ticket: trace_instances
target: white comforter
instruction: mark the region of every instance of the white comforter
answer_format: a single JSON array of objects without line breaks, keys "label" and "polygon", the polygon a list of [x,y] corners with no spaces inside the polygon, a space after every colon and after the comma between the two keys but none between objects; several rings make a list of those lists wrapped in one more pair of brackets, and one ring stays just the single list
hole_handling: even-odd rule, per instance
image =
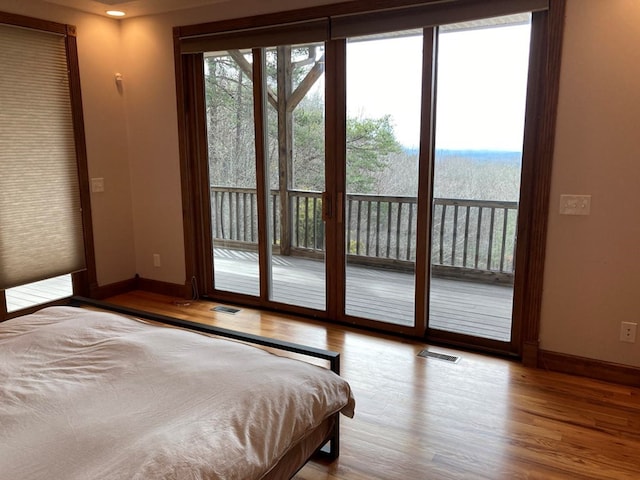
[{"label": "white comforter", "polygon": [[94,480],[99,479],[260,479],[289,448],[330,415],[339,411],[352,417],[354,404],[348,384],[330,371],[298,361],[279,357],[246,345],[171,328],[155,326],[108,313],[89,311],[71,307],[53,307],[0,324],[0,479]]}]

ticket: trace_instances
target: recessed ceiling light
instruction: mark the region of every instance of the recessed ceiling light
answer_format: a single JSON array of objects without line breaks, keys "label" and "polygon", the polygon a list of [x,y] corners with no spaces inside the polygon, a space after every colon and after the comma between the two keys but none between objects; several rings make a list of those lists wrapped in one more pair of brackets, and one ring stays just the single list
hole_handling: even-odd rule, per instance
[{"label": "recessed ceiling light", "polygon": [[126,15],[126,13],[122,11],[116,10],[108,10],[110,11],[106,11],[106,14],[111,16],[118,17],[122,17]]}]

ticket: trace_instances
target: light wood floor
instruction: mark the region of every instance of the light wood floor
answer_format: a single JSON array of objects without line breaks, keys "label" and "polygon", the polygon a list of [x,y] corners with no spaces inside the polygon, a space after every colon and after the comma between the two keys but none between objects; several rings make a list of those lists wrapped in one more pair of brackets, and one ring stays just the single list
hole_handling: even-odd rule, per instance
[{"label": "light wood floor", "polygon": [[[296,480],[331,480],[546,479],[640,479],[640,389],[527,368],[508,360],[447,349],[328,324],[244,308],[235,315],[211,312],[216,303],[198,302],[182,305],[171,298],[139,291],[107,299],[113,303],[341,352],[342,376],[350,382],[357,402],[355,419],[342,419],[341,457],[330,465],[311,461],[297,474]],[[461,356],[458,364],[418,357],[417,353],[424,349]]]}]

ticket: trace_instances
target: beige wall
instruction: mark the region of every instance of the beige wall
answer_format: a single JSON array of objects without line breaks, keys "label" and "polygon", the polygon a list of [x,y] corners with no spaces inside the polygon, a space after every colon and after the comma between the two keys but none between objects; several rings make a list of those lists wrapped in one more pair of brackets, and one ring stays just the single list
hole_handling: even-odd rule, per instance
[{"label": "beige wall", "polygon": [[[620,321],[640,321],[640,254],[636,251],[640,240],[640,201],[636,193],[640,180],[640,136],[634,131],[640,123],[640,90],[636,79],[640,78],[640,3],[635,0],[568,0],[568,6],[552,186],[540,339],[542,349],[640,367],[640,343],[628,344],[618,342]],[[108,191],[92,197],[100,285],[130,278],[134,273],[152,279],[181,284],[185,282],[184,253],[177,134],[172,27],[329,2],[271,1],[235,1],[168,15],[134,18],[119,22],[60,9],[37,7],[40,3],[0,0],[0,9],[76,24],[79,28],[80,59],[91,176],[104,176]],[[559,216],[558,211],[559,196],[563,193],[592,195],[592,214],[587,217]],[[122,97],[114,89],[113,76],[119,70],[124,77]],[[152,267],[153,253],[161,254],[162,267]]]},{"label": "beige wall", "polygon": [[[553,172],[541,328],[541,344],[544,349],[640,367],[640,336],[635,344],[619,343],[620,321],[640,322],[640,137],[640,6],[640,2],[633,0],[569,0],[567,13]],[[562,216],[558,214],[559,197],[563,193],[592,195],[591,216]]]},{"label": "beige wall", "polygon": [[[123,23],[123,71],[129,133],[128,144],[133,191],[133,209],[135,236],[136,272],[145,278],[180,284],[185,284],[185,272],[181,193],[172,37],[172,28],[156,18],[145,17],[135,18]],[[153,267],[153,254],[161,255],[161,267]]]}]

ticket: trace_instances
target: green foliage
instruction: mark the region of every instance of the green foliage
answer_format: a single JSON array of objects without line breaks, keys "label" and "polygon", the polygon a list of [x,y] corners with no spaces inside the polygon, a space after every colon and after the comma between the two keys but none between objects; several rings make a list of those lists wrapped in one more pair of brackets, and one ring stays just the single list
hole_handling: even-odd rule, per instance
[{"label": "green foliage", "polygon": [[360,241],[359,243],[355,240],[350,240],[347,249],[347,254],[355,255],[359,251],[365,249],[364,245]]},{"label": "green foliage", "polygon": [[293,113],[293,188],[304,190],[323,191],[325,174],[324,168],[325,160],[325,142],[324,113],[320,98],[303,101]]},{"label": "green foliage", "polygon": [[309,248],[317,250],[324,250],[324,224],[322,218],[322,200],[320,199],[314,204],[311,198],[307,198],[298,205],[297,211],[294,215],[297,220],[296,235],[296,247]]},{"label": "green foliage", "polygon": [[[212,184],[217,185],[227,184],[242,187],[255,187],[255,161],[252,81],[230,56],[207,57],[205,67],[205,88],[208,135],[210,173]],[[225,183],[232,179],[234,183]]]},{"label": "green foliage", "polygon": [[388,166],[387,156],[393,153],[400,153],[402,149],[394,134],[389,115],[379,118],[347,118],[347,180],[348,190],[355,193],[372,193],[376,182],[375,173],[382,171]]}]

